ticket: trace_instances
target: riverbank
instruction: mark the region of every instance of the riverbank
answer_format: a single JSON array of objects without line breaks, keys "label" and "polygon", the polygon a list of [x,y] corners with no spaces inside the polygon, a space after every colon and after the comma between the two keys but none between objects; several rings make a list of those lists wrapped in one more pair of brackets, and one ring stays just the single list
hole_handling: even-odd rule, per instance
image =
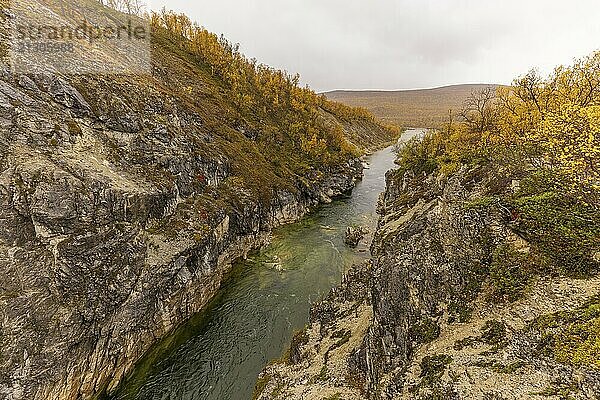
[{"label": "riverbank", "polygon": [[460,165],[448,174],[436,163],[448,155],[427,159],[428,151],[438,151],[440,143],[427,136],[424,144],[416,143],[401,156],[400,168],[387,176],[387,188],[378,208],[380,218],[372,246],[372,259],[349,270],[341,286],[312,308],[309,327],[296,335],[287,358],[275,361],[262,372],[256,386],[255,399],[460,399],[465,398],[540,399],[597,399],[600,392],[598,337],[600,281],[598,277],[599,208],[569,198],[562,187],[541,179],[538,171],[508,177],[492,162],[476,162]]},{"label": "riverbank", "polygon": [[151,399],[163,396],[177,397],[198,396],[204,399],[238,398],[251,397],[257,375],[270,359],[278,358],[288,346],[293,332],[305,326],[310,305],[339,283],[342,275],[352,264],[369,257],[367,240],[363,240],[355,250],[348,249],[343,243],[345,227],[353,224],[374,228],[377,219],[375,209],[378,197],[385,184],[385,172],[394,166],[395,154],[389,149],[377,152],[367,160],[369,167],[351,195],[317,208],[315,212],[296,223],[274,230],[272,244],[256,253],[250,254],[248,260],[237,265],[207,309],[182,327],[179,331],[162,342],[139,363],[132,376],[113,398],[118,399]]}]

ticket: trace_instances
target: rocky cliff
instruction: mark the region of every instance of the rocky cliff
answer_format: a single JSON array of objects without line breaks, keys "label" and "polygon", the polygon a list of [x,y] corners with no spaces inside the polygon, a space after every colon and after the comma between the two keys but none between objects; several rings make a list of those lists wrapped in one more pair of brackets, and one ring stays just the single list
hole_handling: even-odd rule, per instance
[{"label": "rocky cliff", "polygon": [[14,77],[5,74],[0,84],[2,114],[2,165],[0,179],[1,206],[2,342],[2,393],[10,399],[49,399],[86,398],[106,388],[111,389],[152,343],[200,309],[214,294],[231,261],[266,242],[272,227],[295,220],[320,202],[350,190],[361,173],[362,164],[356,159],[313,180],[299,177],[284,184],[275,183],[267,197],[260,199],[236,179],[233,160],[217,149],[210,157],[198,153],[210,143],[210,130],[197,131],[186,111],[170,115],[182,130],[173,134],[157,125],[151,131],[123,128],[144,115],[132,115],[109,122],[95,116],[83,95],[69,83],[58,76]]},{"label": "rocky cliff", "polygon": [[[600,279],[593,272],[575,276],[558,267],[548,274],[551,263],[520,227],[525,216],[517,212],[505,199],[519,197],[525,184],[486,168],[465,166],[450,176],[436,172],[420,173],[404,168],[388,173],[386,191],[379,203],[380,222],[372,245],[372,261],[351,270],[340,287],[312,309],[310,326],[293,338],[290,353],[265,369],[257,384],[256,399],[536,399],[551,398],[595,399],[600,397],[600,379],[598,343]],[[594,241],[589,251],[598,260],[598,232],[593,230]],[[532,269],[538,272],[529,278],[525,272]],[[588,227],[599,221],[589,220]]]},{"label": "rocky cliff", "polygon": [[[360,178],[363,167],[356,154],[333,149],[329,162],[318,165],[301,150],[288,151],[294,139],[276,116],[255,120],[233,103],[231,88],[212,74],[209,66],[181,49],[166,32],[152,42],[152,74],[127,76],[109,75],[62,76],[53,72],[16,76],[3,64],[0,69],[0,399],[88,399],[113,389],[150,346],[202,308],[215,293],[233,261],[267,242],[272,227],[298,219],[313,207],[353,188],[355,180]],[[320,125],[324,129],[333,126],[347,136],[365,133],[379,146],[393,137],[394,133],[371,120],[341,120],[331,115]],[[1,16],[4,22],[11,16],[3,11]],[[386,133],[374,140],[372,132]]]}]

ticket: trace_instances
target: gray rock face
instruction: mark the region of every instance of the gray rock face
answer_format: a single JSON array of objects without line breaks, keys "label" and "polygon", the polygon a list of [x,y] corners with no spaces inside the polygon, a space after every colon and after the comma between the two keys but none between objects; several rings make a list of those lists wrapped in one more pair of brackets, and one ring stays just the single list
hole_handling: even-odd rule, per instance
[{"label": "gray rock face", "polygon": [[[380,203],[381,218],[372,248],[374,256],[372,296],[374,321],[364,342],[363,368],[368,393],[374,398],[412,398],[417,397],[450,398],[493,398],[514,399],[535,398],[539,393],[550,392],[556,386],[555,377],[563,375],[563,382],[569,382],[573,398],[596,398],[599,372],[559,364],[550,357],[531,350],[543,346],[541,336],[534,337],[527,327],[538,317],[559,311],[574,310],[599,291],[596,279],[578,281],[567,278],[537,282],[525,298],[517,303],[495,304],[485,301],[486,282],[494,250],[502,245],[509,245],[517,251],[528,252],[530,245],[509,228],[510,212],[500,204],[488,207],[477,207],[478,201],[488,195],[491,184],[485,171],[463,169],[448,179],[437,175],[415,177],[410,171],[402,176],[395,173],[389,177],[387,190]],[[554,295],[565,283],[573,288],[568,295]]]},{"label": "gray rock face", "polygon": [[[114,388],[150,346],[202,308],[215,293],[233,261],[267,242],[271,228],[300,218],[325,196],[330,197],[351,190],[362,169],[360,160],[348,160],[347,164],[324,172],[319,180],[298,176],[264,187],[265,195],[259,198],[238,179],[239,160],[230,154],[231,143],[252,151],[254,144],[241,134],[223,140],[203,123],[204,117],[161,91],[155,82],[118,82],[102,77],[12,76],[6,74],[0,82],[0,397],[14,400],[85,399]],[[220,129],[229,129],[225,120]]]},{"label": "gray rock face", "polygon": [[491,303],[486,300],[486,283],[494,249],[501,245],[508,245],[520,252],[528,252],[531,245],[509,229],[510,212],[498,204],[487,207],[476,206],[489,192],[490,183],[486,174],[479,170],[462,169],[450,178],[436,175],[390,172],[387,178],[387,189],[377,206],[381,217],[373,240],[371,265],[351,268],[342,285],[311,309],[311,322],[301,341],[293,341],[292,353],[297,355],[293,362],[272,364],[263,371],[258,382],[268,382],[261,389],[259,399],[320,399],[324,397],[356,399],[528,399],[554,398],[595,399],[600,397],[600,373],[597,369],[561,363],[548,353],[548,322],[577,310],[600,293],[600,277],[577,279],[565,277],[545,277],[533,283],[525,296],[514,303]]},{"label": "gray rock face", "polygon": [[[473,300],[483,277],[483,271],[489,263],[495,245],[504,241],[509,234],[502,222],[502,214],[498,211],[481,213],[476,210],[466,210],[464,204],[477,196],[477,189],[465,187],[460,175],[447,181],[436,181],[436,176],[413,177],[409,172],[400,180],[392,179],[388,180],[388,189],[380,205],[381,217],[372,250],[375,258],[373,294],[374,322],[368,342],[370,380],[378,383],[381,379],[381,372],[401,368],[412,358],[415,347],[427,340],[425,332],[430,329],[437,330],[443,319],[461,317],[453,314]],[[405,202],[398,202],[398,198],[406,198]]]}]

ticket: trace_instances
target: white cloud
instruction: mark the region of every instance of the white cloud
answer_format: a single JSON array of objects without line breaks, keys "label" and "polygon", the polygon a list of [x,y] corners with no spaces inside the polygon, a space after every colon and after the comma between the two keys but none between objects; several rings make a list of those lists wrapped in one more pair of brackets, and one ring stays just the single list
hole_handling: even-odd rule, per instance
[{"label": "white cloud", "polygon": [[366,89],[370,88],[391,89],[438,86],[446,84],[474,82],[509,83],[512,79],[534,67],[549,73],[557,64],[564,64],[600,48],[600,2],[593,0],[556,1],[530,0],[378,0],[369,2],[362,0],[225,0],[218,1],[152,0],[153,8],[167,7],[185,13],[213,32],[222,33],[232,41],[239,42],[245,54],[273,66],[301,74],[304,82],[319,90],[342,88]]}]

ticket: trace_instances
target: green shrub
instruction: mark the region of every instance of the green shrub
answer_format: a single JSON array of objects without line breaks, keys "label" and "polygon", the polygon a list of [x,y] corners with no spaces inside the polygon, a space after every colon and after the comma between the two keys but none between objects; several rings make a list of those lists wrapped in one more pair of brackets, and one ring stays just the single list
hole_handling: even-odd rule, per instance
[{"label": "green shrub", "polygon": [[489,345],[498,346],[505,342],[507,332],[506,325],[502,322],[495,320],[490,320],[485,323],[481,330],[481,341]]},{"label": "green shrub", "polygon": [[489,300],[498,301],[514,301],[520,298],[528,286],[534,274],[531,268],[529,260],[529,254],[519,252],[515,250],[508,243],[500,246],[494,251],[489,273],[489,277],[491,286],[491,292],[489,296]]},{"label": "green shrub", "polygon": [[440,333],[440,328],[438,324],[432,319],[428,317],[425,317],[420,319],[418,323],[411,325],[411,335],[417,342],[422,343],[429,343],[439,337]]},{"label": "green shrub", "polygon": [[540,317],[532,324],[532,328],[540,331],[542,340],[537,350],[539,354],[551,356],[557,361],[569,365],[582,366],[600,370],[600,297],[595,297],[577,310],[552,314]]},{"label": "green shrub", "polygon": [[443,354],[441,355],[427,356],[423,358],[420,365],[421,369],[421,375],[420,373],[421,382],[420,386],[424,385],[429,386],[439,381],[441,378],[446,368],[452,361],[452,357]]},{"label": "green shrub", "polygon": [[514,216],[513,228],[529,241],[537,246],[541,251],[548,258],[565,273],[577,276],[590,274],[599,271],[598,261],[594,257],[600,250],[600,209],[592,205],[585,204],[568,192],[562,185],[560,176],[544,171],[539,171],[523,180],[520,191],[510,200]]}]

